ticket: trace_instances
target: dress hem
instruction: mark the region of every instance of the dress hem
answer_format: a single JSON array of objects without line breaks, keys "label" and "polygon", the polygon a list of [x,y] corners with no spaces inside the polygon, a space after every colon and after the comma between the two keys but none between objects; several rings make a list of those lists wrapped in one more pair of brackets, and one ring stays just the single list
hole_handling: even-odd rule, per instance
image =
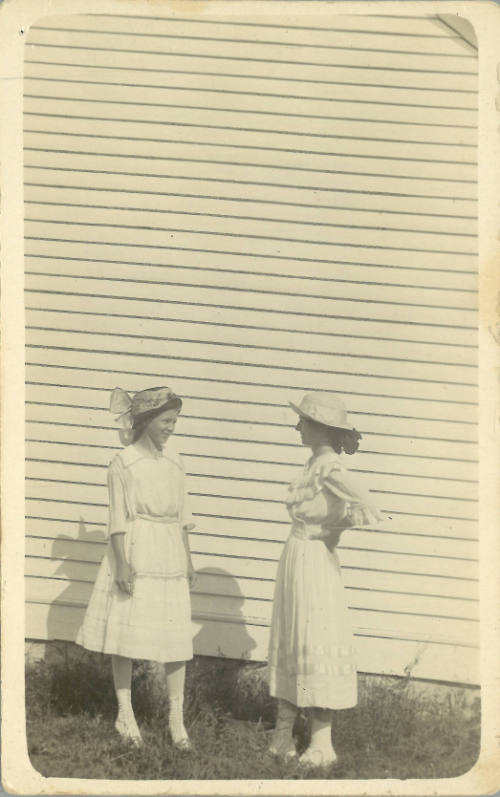
[{"label": "dress hem", "polygon": [[284,700],[290,703],[300,709],[317,708],[331,710],[346,710],[355,707],[358,703],[358,698],[339,702],[331,700],[318,698],[312,698],[305,701],[299,700],[297,695],[292,696],[285,690],[281,690],[274,688],[270,688],[270,695],[275,698]]},{"label": "dress hem", "polygon": [[143,650],[140,654],[133,652],[114,649],[112,650],[98,646],[99,645],[92,646],[91,643],[84,643],[75,639],[75,643],[86,650],[104,655],[115,655],[136,660],[152,661],[158,663],[168,663],[180,661],[191,661],[195,655],[192,649],[188,655],[170,657],[145,655]]}]

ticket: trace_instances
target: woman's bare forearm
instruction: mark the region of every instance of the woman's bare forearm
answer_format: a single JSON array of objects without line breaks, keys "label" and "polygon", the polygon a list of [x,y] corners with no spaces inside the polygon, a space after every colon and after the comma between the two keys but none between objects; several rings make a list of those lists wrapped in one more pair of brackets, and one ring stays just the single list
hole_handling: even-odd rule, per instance
[{"label": "woman's bare forearm", "polygon": [[125,552],[125,532],[118,532],[111,534],[111,543],[113,551],[117,565],[122,566],[127,564],[127,560]]},{"label": "woman's bare forearm", "polygon": [[115,574],[115,581],[121,591],[128,595],[132,595],[133,588],[134,573],[127,559],[125,551],[125,533],[118,532],[111,535],[111,542],[116,563]]},{"label": "woman's bare forearm", "polygon": [[192,565],[192,560],[189,542],[189,536],[188,531],[194,528],[194,524],[189,524],[182,527],[182,532],[183,542],[185,547],[188,564]]}]

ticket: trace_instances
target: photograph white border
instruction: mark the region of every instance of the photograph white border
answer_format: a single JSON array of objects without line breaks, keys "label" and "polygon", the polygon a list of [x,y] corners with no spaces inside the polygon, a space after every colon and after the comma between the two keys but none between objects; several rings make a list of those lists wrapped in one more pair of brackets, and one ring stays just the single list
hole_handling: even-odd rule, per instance
[{"label": "photograph white border", "polygon": [[[19,794],[130,795],[170,794],[181,795],[306,795],[480,795],[494,793],[500,786],[500,536],[499,532],[500,504],[500,212],[500,67],[500,6],[490,0],[433,2],[337,0],[105,0],[4,0],[0,7],[1,121],[1,200],[0,235],[2,263],[2,605],[2,782],[6,791]],[[328,6],[333,14],[383,14],[405,15],[454,14],[469,21],[475,29],[479,51],[479,281],[480,312],[479,319],[480,540],[480,609],[482,724],[481,756],[473,769],[459,778],[394,780],[180,781],[133,781],[42,777],[30,764],[26,742],[24,692],[24,385],[23,170],[23,139],[22,124],[24,43],[27,31],[36,20],[49,15],[104,13],[121,13],[157,16],[180,11],[203,15],[209,10],[222,15],[238,3],[238,14],[258,11],[264,17],[284,15],[292,4],[294,13],[312,14]]]}]

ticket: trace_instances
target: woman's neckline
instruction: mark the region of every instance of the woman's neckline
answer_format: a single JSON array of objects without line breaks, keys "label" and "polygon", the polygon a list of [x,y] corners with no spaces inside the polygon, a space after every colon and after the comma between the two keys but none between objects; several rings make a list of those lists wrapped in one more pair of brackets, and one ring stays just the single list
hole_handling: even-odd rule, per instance
[{"label": "woman's neckline", "polygon": [[331,457],[337,459],[340,457],[330,446],[325,450],[321,450],[317,453],[312,453],[307,463],[307,466],[310,467],[314,464],[319,460],[326,457]]},{"label": "woman's neckline", "polygon": [[148,434],[145,431],[138,439],[134,444],[139,448],[144,450],[154,458],[159,458],[164,456],[164,448],[158,449],[154,444]]}]

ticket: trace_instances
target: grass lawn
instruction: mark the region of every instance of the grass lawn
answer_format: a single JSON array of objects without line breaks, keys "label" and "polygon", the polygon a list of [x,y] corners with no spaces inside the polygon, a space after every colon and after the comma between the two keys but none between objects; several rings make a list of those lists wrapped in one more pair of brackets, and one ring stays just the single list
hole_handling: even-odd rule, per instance
[{"label": "grass lawn", "polygon": [[[457,776],[469,770],[478,758],[480,738],[480,697],[471,700],[465,689],[444,690],[442,695],[415,689],[412,682],[400,679],[360,679],[360,702],[356,708],[335,713],[331,732],[340,763],[330,771],[314,770],[303,772],[296,763],[282,764],[267,753],[270,730],[274,723],[276,707],[262,683],[262,666],[222,659],[197,658],[189,664],[186,691],[186,724],[195,748],[193,753],[180,753],[171,746],[167,729],[167,699],[160,669],[141,663],[134,670],[133,703],[146,745],[135,750],[122,743],[114,730],[115,708],[109,658],[83,653],[69,656],[66,647],[63,652],[27,667],[27,737],[31,763],[44,776],[119,779],[274,779],[333,778],[343,779],[382,778],[436,778]],[[303,749],[308,743],[308,717],[299,715],[296,725],[298,747]]]}]

